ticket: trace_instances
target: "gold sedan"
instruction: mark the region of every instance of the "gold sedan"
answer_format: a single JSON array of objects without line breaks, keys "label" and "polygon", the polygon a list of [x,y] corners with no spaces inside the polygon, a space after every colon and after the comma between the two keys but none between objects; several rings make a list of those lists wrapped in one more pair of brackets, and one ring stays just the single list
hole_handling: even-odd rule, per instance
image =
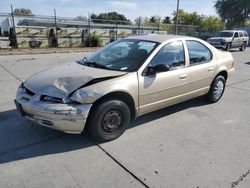
[{"label": "gold sedan", "polygon": [[80,133],[86,130],[92,137],[103,141],[107,141],[115,139],[122,135],[131,121],[135,118],[146,113],[187,100],[204,95],[208,102],[213,103],[218,102],[224,93],[226,80],[234,71],[234,61],[231,53],[218,50],[203,40],[191,37],[171,35],[161,35],[152,34],[148,35],[143,35],[131,36],[108,45],[95,53],[76,62],[71,63],[35,74],[22,83],[18,89],[15,102],[18,109],[22,115],[44,126],[70,133]]}]

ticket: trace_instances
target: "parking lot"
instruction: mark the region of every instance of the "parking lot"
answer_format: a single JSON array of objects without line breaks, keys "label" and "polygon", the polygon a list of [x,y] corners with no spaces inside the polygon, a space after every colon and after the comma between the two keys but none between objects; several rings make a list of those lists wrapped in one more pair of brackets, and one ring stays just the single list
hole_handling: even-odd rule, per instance
[{"label": "parking lot", "polygon": [[21,117],[16,110],[13,101],[18,85],[28,77],[36,72],[62,64],[71,62],[84,56],[84,53],[74,53],[0,56],[0,188],[19,187],[80,187],[84,188],[91,187],[123,187],[157,187],[214,188],[229,188],[233,187],[250,188],[250,47],[243,52],[232,51],[235,61],[235,74],[228,80],[226,90],[223,97],[218,103],[209,105],[200,98],[186,102],[145,115],[137,119],[119,139],[106,143],[96,143],[85,135],[71,135],[39,126]]}]

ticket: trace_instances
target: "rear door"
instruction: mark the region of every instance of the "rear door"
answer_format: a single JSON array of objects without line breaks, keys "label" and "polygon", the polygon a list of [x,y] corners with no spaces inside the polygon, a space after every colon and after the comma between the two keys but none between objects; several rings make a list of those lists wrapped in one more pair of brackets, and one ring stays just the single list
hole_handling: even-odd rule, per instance
[{"label": "rear door", "polygon": [[207,46],[202,43],[198,41],[192,40],[188,40],[187,39],[186,44],[188,50],[189,66],[188,70],[189,70],[190,81],[189,90],[191,97],[191,98],[197,96],[207,93],[209,89],[213,79],[215,77],[216,65],[216,60],[212,52]]}]

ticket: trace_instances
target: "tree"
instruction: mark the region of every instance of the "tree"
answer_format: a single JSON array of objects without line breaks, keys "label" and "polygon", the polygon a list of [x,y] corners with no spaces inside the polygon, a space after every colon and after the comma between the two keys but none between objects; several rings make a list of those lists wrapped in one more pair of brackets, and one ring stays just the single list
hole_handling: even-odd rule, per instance
[{"label": "tree", "polygon": [[250,1],[248,0],[217,0],[215,4],[215,6],[216,10],[223,22],[226,22],[227,29],[235,26],[244,26],[244,25],[249,18],[250,14]]},{"label": "tree", "polygon": [[137,17],[134,21],[136,25],[139,25],[137,26],[142,25],[146,25],[144,26],[149,25],[150,22],[148,17]]},{"label": "tree", "polygon": [[150,23],[159,23],[161,21],[161,17],[156,15],[155,16],[151,16],[151,18],[149,20]]},{"label": "tree", "polygon": [[[186,12],[182,9],[179,10],[178,19],[178,24],[187,25],[201,25],[202,18],[201,17],[197,12],[194,12],[190,13]],[[174,18],[173,17],[174,24],[176,21],[176,12],[175,10],[172,14]]]},{"label": "tree", "polygon": [[109,12],[107,13],[100,13],[99,15],[93,14],[91,16],[92,21],[95,23],[101,23],[114,24],[118,23],[119,24],[125,25],[129,25],[131,24],[130,20],[126,18],[123,14],[119,14],[116,12]]},{"label": "tree", "polygon": [[222,30],[222,22],[218,17],[212,16],[202,16],[203,20],[202,18],[201,29],[201,31],[206,32],[214,32]]},{"label": "tree", "polygon": [[14,10],[14,14],[17,15],[22,15],[23,16],[28,15],[32,15],[32,11],[30,9],[26,8],[17,8]]},{"label": "tree", "polygon": [[165,16],[162,22],[162,23],[167,24],[171,24],[172,22],[170,17],[168,16],[166,16],[166,18]]},{"label": "tree", "polygon": [[74,18],[74,20],[81,21],[87,21],[87,18],[85,16],[79,15],[81,16],[76,16],[78,17]]}]

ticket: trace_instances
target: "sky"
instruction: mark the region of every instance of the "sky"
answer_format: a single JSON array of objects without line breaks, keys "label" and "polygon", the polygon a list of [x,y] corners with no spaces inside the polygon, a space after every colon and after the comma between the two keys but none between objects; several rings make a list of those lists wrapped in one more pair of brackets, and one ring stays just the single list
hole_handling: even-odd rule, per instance
[{"label": "sky", "polygon": [[[136,17],[140,16],[145,17],[149,17],[154,15],[158,15],[162,17],[167,16],[172,16],[172,12],[176,9],[176,4],[177,0],[1,0],[0,5],[0,13],[6,13],[10,12],[10,5],[12,4],[14,9],[17,8],[28,8],[32,10],[33,14],[42,15],[53,15],[53,9],[55,8],[58,16],[71,17],[75,17],[80,15],[84,16],[88,16],[88,13],[93,13],[98,14],[104,12],[108,12],[115,11],[119,13],[123,14],[129,19],[133,21]],[[188,12],[196,11],[200,14],[209,15],[217,15],[214,8],[215,0],[180,0],[180,9],[183,9]]]}]

